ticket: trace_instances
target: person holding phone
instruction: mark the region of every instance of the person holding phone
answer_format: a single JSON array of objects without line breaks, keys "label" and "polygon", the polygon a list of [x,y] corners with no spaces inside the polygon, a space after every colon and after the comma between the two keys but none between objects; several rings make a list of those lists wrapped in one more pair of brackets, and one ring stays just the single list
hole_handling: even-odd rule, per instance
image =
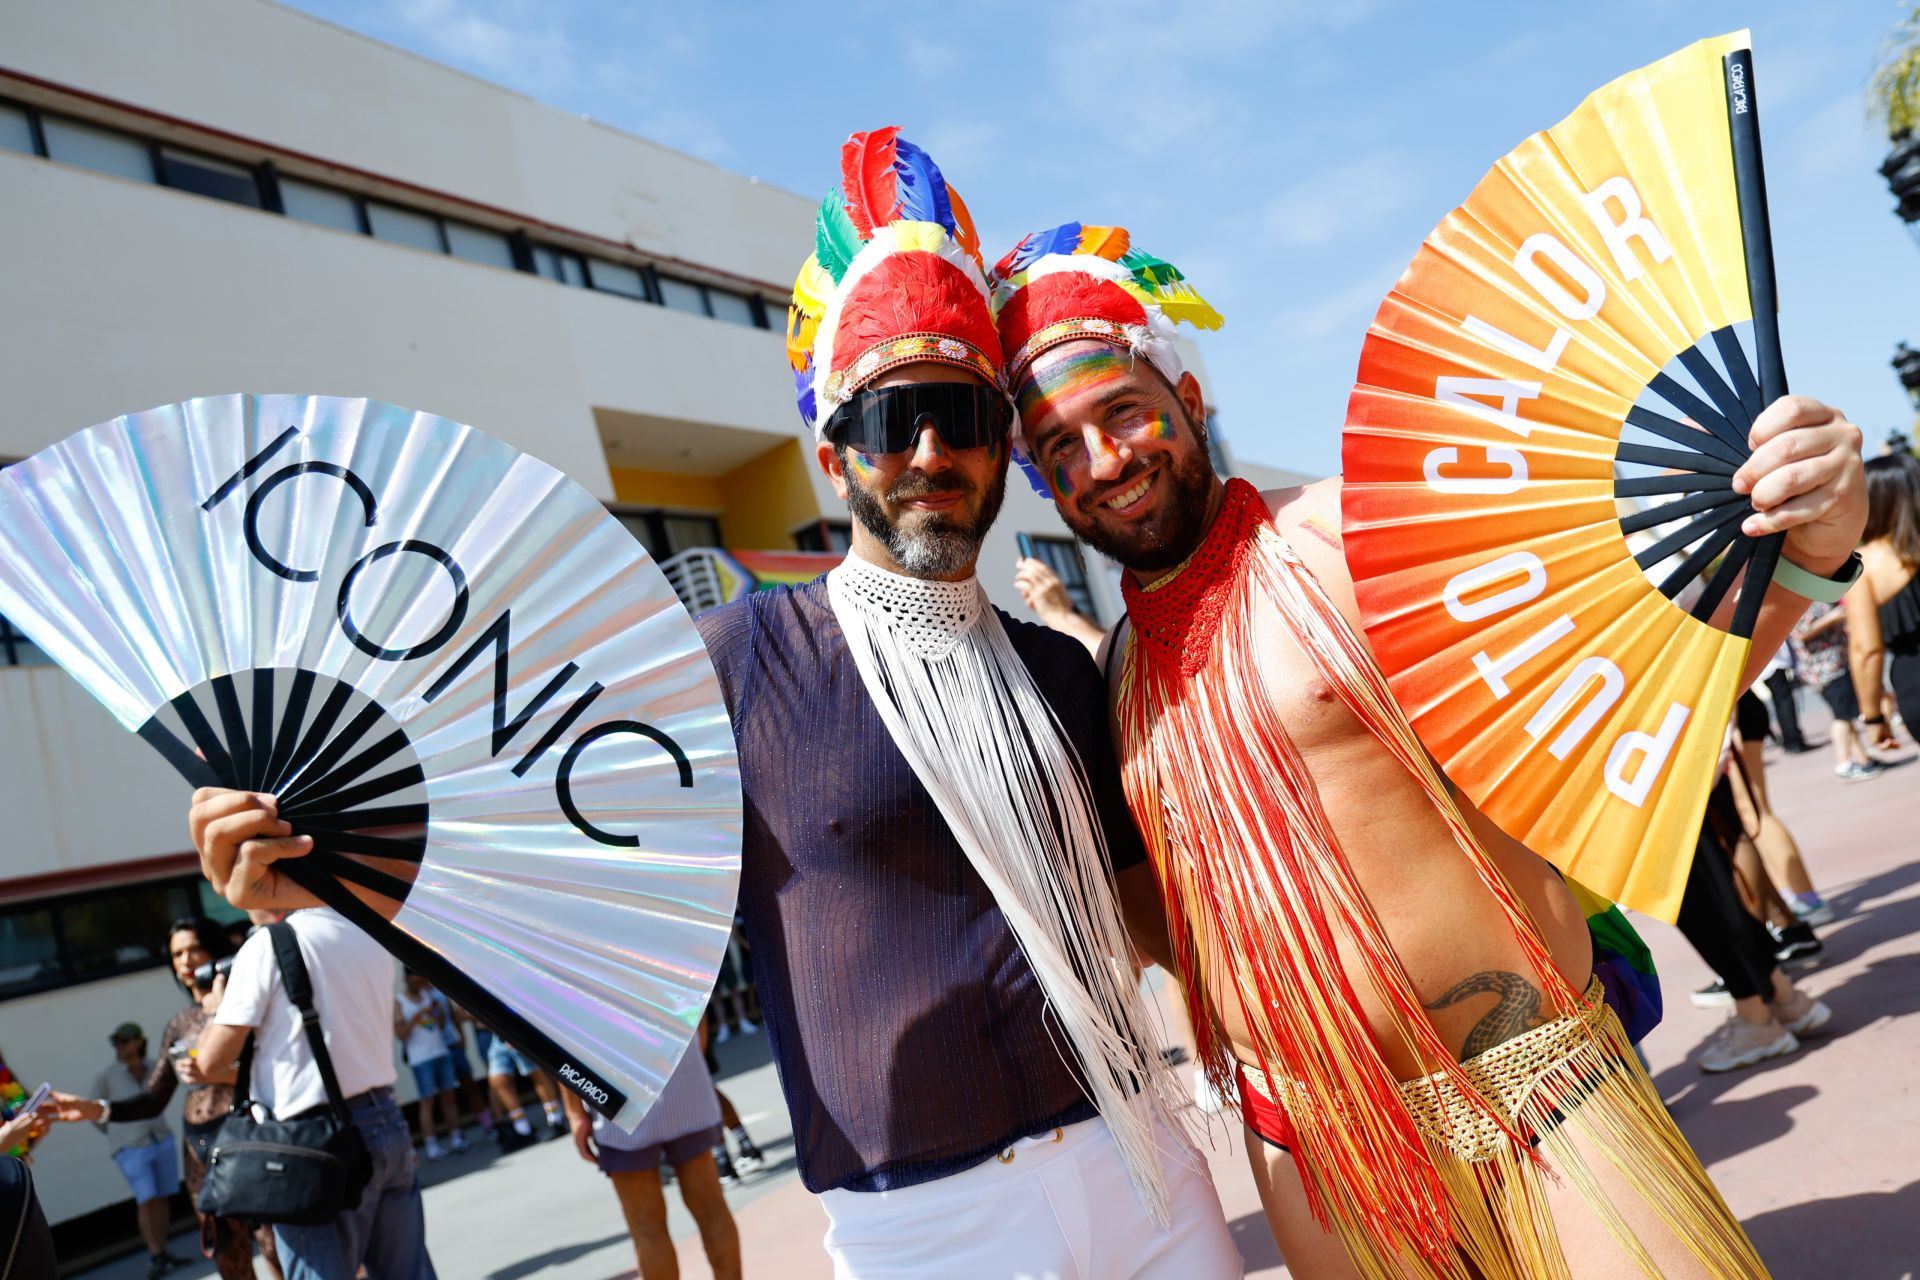
[{"label": "person holding phone", "polygon": [[1048,627],[1078,641],[1096,656],[1107,634],[1100,626],[1077,611],[1062,579],[1053,567],[1038,557],[1036,543],[1031,535],[1022,532],[1016,534],[1020,555],[1015,567],[1014,584],[1026,606]]}]

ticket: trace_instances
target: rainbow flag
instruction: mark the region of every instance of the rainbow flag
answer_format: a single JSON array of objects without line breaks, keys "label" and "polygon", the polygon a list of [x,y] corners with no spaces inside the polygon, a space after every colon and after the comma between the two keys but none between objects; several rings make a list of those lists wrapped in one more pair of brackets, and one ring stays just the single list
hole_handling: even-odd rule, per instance
[{"label": "rainbow flag", "polygon": [[1586,918],[1594,949],[1594,970],[1606,991],[1606,998],[1620,1019],[1630,1041],[1637,1043],[1657,1025],[1663,1017],[1663,999],[1650,950],[1616,904],[1570,877],[1563,877]]},{"label": "rainbow flag", "polygon": [[752,581],[752,589],[759,590],[778,585],[796,585],[809,581],[839,564],[845,557],[840,553],[800,552],[728,549],[726,553]]}]

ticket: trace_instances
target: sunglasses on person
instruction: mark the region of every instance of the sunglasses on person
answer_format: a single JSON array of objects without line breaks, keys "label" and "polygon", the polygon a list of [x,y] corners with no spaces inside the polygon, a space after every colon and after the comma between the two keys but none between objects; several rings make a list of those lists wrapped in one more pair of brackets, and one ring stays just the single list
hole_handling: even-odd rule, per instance
[{"label": "sunglasses on person", "polygon": [[850,447],[868,454],[904,452],[912,448],[921,431],[931,425],[947,448],[968,450],[1005,440],[1011,428],[1012,405],[998,389],[975,383],[940,382],[907,384],[860,391],[832,413],[824,428],[825,439],[837,446]]}]

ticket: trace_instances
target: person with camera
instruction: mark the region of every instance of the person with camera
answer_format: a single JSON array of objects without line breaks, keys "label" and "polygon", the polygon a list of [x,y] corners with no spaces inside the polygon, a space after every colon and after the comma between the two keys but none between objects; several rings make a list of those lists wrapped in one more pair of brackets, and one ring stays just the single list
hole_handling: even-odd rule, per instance
[{"label": "person with camera", "polygon": [[[192,1055],[176,1066],[185,1083],[232,1078],[243,1106],[227,1117],[215,1142],[206,1193],[220,1206],[259,1201],[245,1215],[273,1222],[279,1262],[288,1280],[353,1280],[363,1265],[374,1280],[434,1280],[411,1136],[392,1091],[396,1074],[390,1042],[396,961],[375,942],[329,908],[311,908],[255,930],[236,954],[230,973],[213,984],[211,1016]],[[294,1190],[282,1190],[251,1167],[261,1161],[300,1164],[317,1175]]]},{"label": "person with camera", "polygon": [[[112,1125],[153,1121],[163,1114],[183,1080],[175,1066],[190,1056],[211,1015],[205,1004],[210,997],[217,977],[226,974],[233,961],[228,929],[210,919],[190,917],[176,920],[168,928],[167,949],[174,975],[190,1003],[169,1021],[158,1043],[164,1048],[147,1069],[141,1091],[115,1099],[82,1097],[56,1091],[53,1095],[61,1122],[87,1121]],[[182,1109],[181,1179],[195,1204],[206,1175],[207,1149],[232,1103],[232,1076],[189,1084]],[[280,1276],[270,1231],[254,1232],[248,1223],[200,1214],[202,1253],[213,1260],[221,1280],[253,1280],[253,1245],[258,1242],[271,1275]],[[159,1224],[163,1244],[165,1223],[163,1212]]]}]

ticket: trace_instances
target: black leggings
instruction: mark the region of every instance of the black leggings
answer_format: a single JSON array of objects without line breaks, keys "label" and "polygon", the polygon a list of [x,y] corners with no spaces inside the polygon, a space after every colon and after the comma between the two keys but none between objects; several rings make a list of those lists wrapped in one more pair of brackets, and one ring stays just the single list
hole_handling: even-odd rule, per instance
[{"label": "black leggings", "polygon": [[1733,999],[1772,995],[1772,973],[1777,967],[1774,942],[1765,927],[1744,908],[1735,885],[1732,857],[1721,833],[1735,834],[1741,827],[1727,778],[1719,779],[1711,796],[1676,923],[1690,944],[1722,979]]}]

